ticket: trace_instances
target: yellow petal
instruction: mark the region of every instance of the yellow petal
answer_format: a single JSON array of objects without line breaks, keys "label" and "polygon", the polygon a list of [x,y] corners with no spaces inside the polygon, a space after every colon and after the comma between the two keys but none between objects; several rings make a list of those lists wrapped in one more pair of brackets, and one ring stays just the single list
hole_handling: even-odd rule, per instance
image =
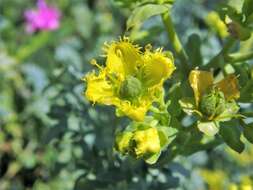
[{"label": "yellow petal", "polygon": [[145,63],[143,70],[143,80],[146,85],[146,86],[150,87],[158,84],[169,78],[175,69],[176,69],[174,65],[173,59],[165,56],[166,55],[158,51],[153,53],[149,51],[146,51],[144,55],[144,65]]},{"label": "yellow petal", "polygon": [[117,102],[117,98],[115,97],[113,88],[111,84],[104,78],[106,78],[104,70],[103,72],[102,70],[98,76],[96,76],[96,74],[94,72],[87,75],[85,78],[87,86],[86,92],[85,93],[85,97],[86,95],[87,99],[95,103],[97,102],[100,103],[107,105],[111,105],[116,103],[114,102]]},{"label": "yellow petal", "polygon": [[199,102],[201,97],[206,91],[213,83],[213,76],[211,72],[196,70],[192,70],[189,76],[189,81],[192,88],[194,92],[195,101],[197,106],[199,105]]},{"label": "yellow petal", "polygon": [[117,106],[120,110],[121,111],[127,116],[132,119],[136,121],[143,121],[146,114],[149,108],[150,104],[150,103],[141,102],[141,105],[136,106],[136,105],[129,103],[131,102],[125,101],[121,101],[120,105],[117,105]]},{"label": "yellow petal", "polygon": [[106,49],[107,53],[106,67],[109,72],[117,73],[118,74],[129,75],[135,73],[137,65],[141,62],[141,55],[138,47],[132,44],[128,39],[125,38],[118,42],[114,42],[110,45],[108,46],[107,51]]},{"label": "yellow petal", "polygon": [[160,140],[158,132],[156,128],[150,128],[143,130],[139,130],[133,133],[133,141],[135,141],[135,143],[134,152],[137,157],[138,158],[143,156],[160,152],[161,148],[160,144]]},{"label": "yellow petal", "polygon": [[229,75],[225,78],[216,84],[215,85],[217,88],[223,92],[225,97],[227,100],[238,99],[240,96],[240,92],[238,86],[238,81],[236,76],[232,74],[230,75]]},{"label": "yellow petal", "polygon": [[116,137],[115,144],[115,146],[116,150],[123,154],[124,154],[128,153],[130,146],[131,139],[133,135],[133,133],[128,131],[126,131],[122,133],[118,133]]}]

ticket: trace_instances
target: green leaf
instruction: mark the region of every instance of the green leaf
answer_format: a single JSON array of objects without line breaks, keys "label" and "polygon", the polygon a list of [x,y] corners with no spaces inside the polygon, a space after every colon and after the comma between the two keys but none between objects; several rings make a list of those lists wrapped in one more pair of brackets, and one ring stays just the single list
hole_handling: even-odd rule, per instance
[{"label": "green leaf", "polygon": [[185,146],[183,151],[182,152],[183,155],[188,156],[202,150],[202,144],[201,142],[203,137],[203,133],[199,132],[199,130],[195,129],[191,131],[188,143]]},{"label": "green leaf", "polygon": [[176,117],[180,115],[182,110],[181,110],[179,102],[179,100],[182,96],[182,87],[180,82],[176,83],[170,88],[168,96],[169,96],[169,100],[168,100],[169,102],[168,107],[167,109],[169,113],[170,113],[172,117]]},{"label": "green leaf", "polygon": [[150,4],[146,4],[146,5],[135,8],[132,14],[127,21],[127,30],[128,30],[132,27],[136,25],[140,24],[149,18],[153,16],[158,15],[164,13],[170,9],[171,7],[170,5],[166,5]]},{"label": "green leaf", "polygon": [[178,130],[174,128],[170,127],[158,127],[159,138],[160,140],[160,144],[163,150],[168,144],[169,144],[173,141],[176,136],[175,134],[179,131]]},{"label": "green leaf", "polygon": [[32,55],[41,48],[49,43],[51,38],[52,38],[52,33],[46,32],[42,32],[38,34],[31,37],[28,43],[22,46],[16,50],[16,58],[21,61],[27,58]]},{"label": "green leaf", "polygon": [[253,80],[248,80],[248,82],[244,84],[245,85],[241,88],[240,92],[241,90],[241,93],[239,101],[242,102],[246,103],[251,102],[253,101]]},{"label": "green leaf", "polygon": [[244,0],[243,6],[242,9],[242,14],[243,12],[246,16],[247,17],[251,14],[253,13],[253,0]]},{"label": "green leaf", "polygon": [[202,113],[198,111],[195,105],[195,101],[194,98],[193,98],[185,97],[187,98],[183,98],[179,100],[179,103],[182,109],[186,114],[191,115],[195,113],[196,114],[200,116],[201,117],[202,117]]},{"label": "green leaf", "polygon": [[19,160],[25,168],[29,168],[29,169],[34,167],[36,164],[37,163],[36,156],[32,151],[33,150],[28,149],[30,150],[24,150],[18,154],[20,155],[18,156]]},{"label": "green leaf", "polygon": [[159,121],[160,124],[165,126],[169,126],[171,119],[171,115],[167,112],[162,112],[158,113],[154,113],[154,118]]},{"label": "green leaf", "polygon": [[242,8],[243,4],[243,1],[241,0],[229,0],[228,2],[228,6],[230,6],[234,8],[237,12],[240,12]]},{"label": "green leaf", "polygon": [[[91,11],[90,10],[85,4],[77,4],[76,6],[72,7],[71,12],[73,14],[74,18],[75,26],[77,30],[80,34],[82,37],[86,38],[90,38],[90,37],[92,33],[92,29],[94,22],[94,18]],[[83,27],[83,23],[85,23],[85,27]]]},{"label": "green leaf", "polygon": [[151,164],[155,164],[159,158],[161,154],[161,152],[154,154],[150,156],[149,157],[144,159],[146,163]]},{"label": "green leaf", "polygon": [[250,24],[251,27],[253,25],[251,25],[253,22],[253,13],[251,14],[247,17],[247,24]]},{"label": "green leaf", "polygon": [[243,133],[244,137],[251,143],[253,144],[253,123],[252,123],[248,125],[246,125],[244,126]]},{"label": "green leaf", "polygon": [[171,119],[170,126],[177,129],[181,129],[182,127],[181,123],[180,123],[176,117],[172,117]]},{"label": "green leaf", "polygon": [[242,20],[242,15],[238,12],[240,12],[239,10],[241,9],[239,5],[239,7],[231,4],[231,5],[229,4],[224,6],[219,10],[219,12],[220,16],[223,21],[225,21],[227,16],[231,19],[236,21],[239,22]]},{"label": "green leaf", "polygon": [[203,62],[200,48],[201,43],[201,39],[200,39],[199,35],[195,34],[192,34],[189,38],[187,44],[186,43],[187,48],[186,49],[188,53],[190,61],[193,67],[199,66],[202,65]]},{"label": "green leaf", "polygon": [[241,118],[244,116],[240,114],[237,114],[237,112],[238,112],[240,108],[239,107],[236,103],[235,101],[231,101],[227,103],[226,102],[226,107],[225,111],[220,114],[220,115],[215,118],[216,121],[228,121],[232,119],[233,118],[239,118],[237,117]]},{"label": "green leaf", "polygon": [[34,186],[34,189],[39,190],[50,190],[50,185],[49,185],[45,183],[41,182],[39,180],[37,181],[36,182]]},{"label": "green leaf", "polygon": [[199,130],[208,136],[213,136],[218,133],[219,129],[216,123],[214,122],[198,122],[197,126]]},{"label": "green leaf", "polygon": [[[230,126],[232,125],[226,126],[223,125],[220,129],[220,133],[223,139],[229,147],[236,151],[236,152],[240,153],[244,150],[245,146],[243,142],[240,139],[241,133],[240,129],[239,129],[235,126]],[[232,122],[229,123],[232,124]]]}]

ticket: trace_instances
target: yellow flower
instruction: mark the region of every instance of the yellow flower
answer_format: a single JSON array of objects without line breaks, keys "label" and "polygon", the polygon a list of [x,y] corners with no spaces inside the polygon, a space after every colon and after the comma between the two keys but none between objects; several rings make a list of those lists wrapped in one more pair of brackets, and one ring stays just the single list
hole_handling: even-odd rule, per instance
[{"label": "yellow flower", "polygon": [[134,133],[132,139],[134,143],[134,155],[138,158],[142,157],[147,155],[147,156],[158,153],[161,151],[160,141],[158,132],[156,128],[150,128],[143,130],[139,130]]},{"label": "yellow flower", "polygon": [[134,120],[141,121],[143,120],[151,104],[157,100],[159,94],[162,90],[164,81],[169,78],[175,69],[173,57],[166,54],[160,49],[151,52],[150,48],[146,48],[144,52],[141,52],[141,48],[131,42],[128,38],[125,37],[116,42],[113,42],[109,45],[105,45],[106,59],[106,63],[105,67],[99,66],[95,61],[91,62],[99,68],[97,75],[94,71],[87,74],[84,78],[87,84],[87,88],[85,94],[86,98],[94,103],[98,103],[108,105],[113,105],[117,107],[119,114],[127,116]]},{"label": "yellow flower", "polygon": [[[129,154],[138,159],[143,158],[146,162],[151,163],[152,163],[158,159],[161,151],[162,149],[160,141],[160,137],[157,128],[148,126],[144,127],[146,128],[135,129],[134,131],[125,131],[117,134],[116,136],[115,145],[115,149],[124,155]],[[156,155],[159,154],[154,160],[154,158],[152,159],[152,156]],[[142,123],[139,125],[143,127]],[[151,158],[153,161],[149,160]]]},{"label": "yellow flower", "polygon": [[120,133],[116,135],[115,147],[117,151],[118,151],[123,154],[124,154],[128,153],[130,148],[130,144],[133,134],[132,132],[127,132],[129,131],[121,133]]},{"label": "yellow flower", "polygon": [[240,92],[238,88],[238,83],[237,78],[234,74],[229,75],[219,82],[218,83],[214,83],[214,81],[213,76],[211,72],[196,70],[192,70],[189,76],[189,81],[194,93],[195,101],[196,105],[198,106],[200,102],[201,97],[211,88],[213,87],[217,89],[223,93],[227,101],[233,100],[234,99],[238,99],[240,96]]}]

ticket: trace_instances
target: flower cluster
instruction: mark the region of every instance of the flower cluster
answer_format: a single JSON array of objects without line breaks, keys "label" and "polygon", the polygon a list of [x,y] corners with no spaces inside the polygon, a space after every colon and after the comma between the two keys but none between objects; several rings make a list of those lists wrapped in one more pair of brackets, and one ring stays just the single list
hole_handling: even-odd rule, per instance
[{"label": "flower cluster", "polygon": [[37,3],[37,9],[35,10],[26,10],[24,14],[26,22],[26,30],[28,33],[32,33],[39,30],[55,30],[59,27],[60,21],[60,17],[61,17],[60,13],[58,9],[52,6],[50,6],[44,1],[46,0],[38,0]]},{"label": "flower cluster", "polygon": [[[170,101],[165,102],[163,84],[172,74],[175,69],[173,57],[169,52],[165,52],[160,49],[152,50],[151,45],[147,45],[144,49],[132,43],[128,38],[124,37],[118,41],[115,41],[109,44],[105,44],[105,52],[106,62],[104,66],[99,65],[94,59],[90,62],[97,67],[98,71],[89,72],[84,78],[86,86],[85,97],[94,103],[98,103],[106,105],[112,105],[116,107],[116,112],[118,116],[128,116],[132,121],[126,128],[116,133],[115,144],[115,150],[124,155],[130,155],[137,159],[141,159],[150,164],[154,164],[158,159],[162,151],[166,149],[169,143],[177,141],[175,133],[180,133],[179,128],[174,128],[170,122],[171,118],[168,108]],[[213,74],[211,72],[196,70],[191,70],[189,77],[189,82],[194,94],[194,98],[183,98],[179,102],[183,111],[189,114],[195,114],[198,118],[196,125],[200,131],[209,136],[214,136],[219,130],[219,122],[228,121],[236,117],[242,117],[238,113],[239,107],[235,100],[240,97],[237,78],[235,75],[229,75],[219,82],[214,82]]]},{"label": "flower cluster", "polygon": [[161,125],[159,121],[151,115],[146,114],[155,102],[159,104],[163,99],[163,84],[165,80],[169,78],[175,69],[173,57],[169,52],[165,53],[161,48],[152,51],[151,45],[147,45],[143,51],[139,46],[133,44],[128,38],[124,37],[118,41],[105,45],[106,59],[106,64],[104,67],[97,64],[94,59],[90,62],[98,67],[98,74],[94,71],[88,74],[83,78],[86,82],[87,86],[85,93],[86,98],[94,103],[98,103],[106,105],[114,105],[117,109],[117,116],[126,116],[134,121],[123,131],[116,133],[115,149],[123,155],[129,154],[137,159],[142,158],[148,163],[152,164],[156,162],[160,155],[162,150],[165,148],[169,141],[168,136],[175,131],[170,127]]}]

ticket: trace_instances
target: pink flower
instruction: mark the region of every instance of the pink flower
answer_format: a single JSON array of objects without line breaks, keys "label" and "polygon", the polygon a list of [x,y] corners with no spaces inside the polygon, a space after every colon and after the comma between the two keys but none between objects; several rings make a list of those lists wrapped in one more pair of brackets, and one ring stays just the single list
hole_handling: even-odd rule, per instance
[{"label": "pink flower", "polygon": [[55,7],[46,4],[45,0],[38,0],[37,3],[37,9],[29,10],[25,11],[24,16],[25,16],[26,24],[26,30],[28,33],[32,33],[39,30],[55,30],[59,27],[60,23],[60,19],[61,15],[59,10]]}]

